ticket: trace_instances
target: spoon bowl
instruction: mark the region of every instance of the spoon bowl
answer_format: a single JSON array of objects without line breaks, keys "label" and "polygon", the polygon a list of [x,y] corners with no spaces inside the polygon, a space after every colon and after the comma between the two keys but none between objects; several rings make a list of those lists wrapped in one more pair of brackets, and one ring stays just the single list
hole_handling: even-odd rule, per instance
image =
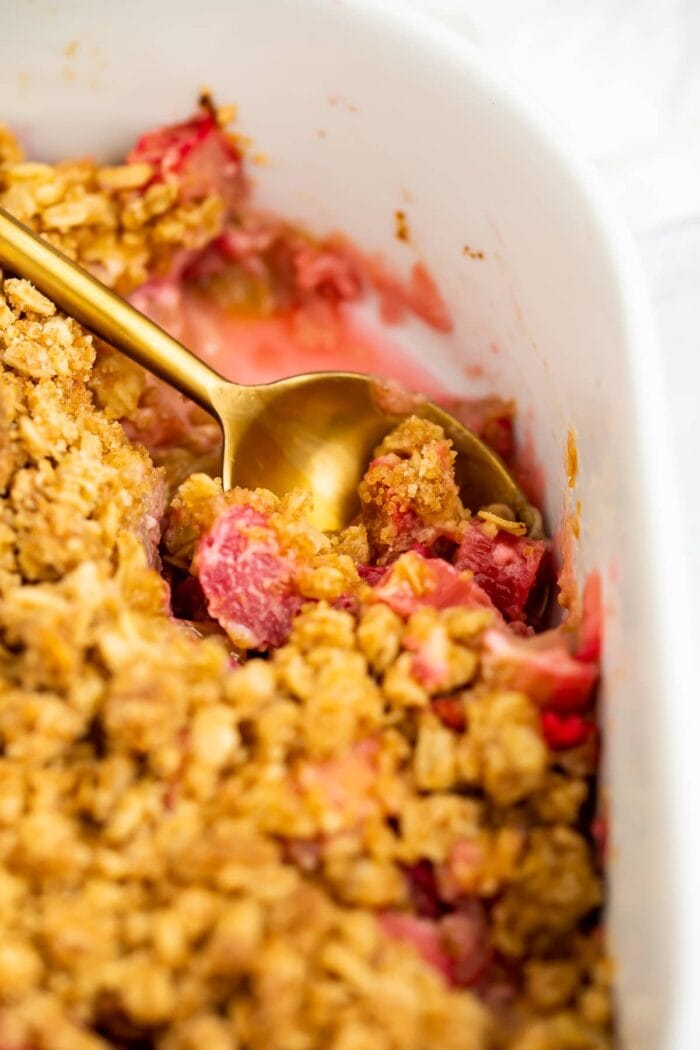
[{"label": "spoon bowl", "polygon": [[433,402],[409,396],[388,398],[381,379],[350,372],[313,372],[255,386],[245,386],[225,380],[144,315],[0,208],[0,263],[31,282],[61,308],[95,334],[186,395],[219,420],[224,435],[222,473],[224,489],[237,485],[252,488],[263,486],[280,495],[298,488],[313,494],[312,523],[322,530],[337,530],[349,524],[359,511],[357,489],[375,448],[400,419],[411,413],[441,425],[457,452],[456,473],[463,501],[472,511],[493,504],[507,505],[531,532],[537,525],[537,515],[497,454],[467,428]]},{"label": "spoon bowl", "polygon": [[[359,509],[357,489],[377,445],[406,414],[384,409],[382,383],[370,376],[347,372],[318,372],[299,375],[254,388],[238,388],[226,382],[211,397],[224,431],[223,487],[237,485],[252,488],[262,483],[278,495],[296,488],[313,493],[312,522],[323,530],[338,530],[353,520]],[[500,459],[482,441],[437,405],[423,399],[412,403],[409,412],[442,426],[458,452],[457,465],[461,494],[465,504],[474,510],[492,503],[507,504],[530,528],[533,513]]]}]

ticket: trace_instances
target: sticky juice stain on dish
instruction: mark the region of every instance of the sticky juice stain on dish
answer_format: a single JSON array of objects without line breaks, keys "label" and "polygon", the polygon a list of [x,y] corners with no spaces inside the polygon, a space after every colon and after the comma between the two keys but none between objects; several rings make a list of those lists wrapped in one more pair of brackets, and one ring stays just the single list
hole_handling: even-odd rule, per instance
[{"label": "sticky juice stain on dish", "polygon": [[314,370],[342,370],[375,373],[423,391],[433,398],[444,394],[444,389],[438,380],[419,364],[407,357],[405,350],[388,335],[371,329],[370,325],[356,317],[350,308],[342,308],[319,315],[314,311],[299,309],[269,316],[251,316],[224,308],[202,293],[185,287],[181,291],[175,322],[160,314],[156,301],[139,300],[139,304],[194,352],[228,379],[247,384],[266,382]]},{"label": "sticky juice stain on dish", "polygon": [[410,229],[405,211],[398,209],[394,212],[395,228],[395,235],[396,239],[407,244],[410,240]]},{"label": "sticky juice stain on dish", "polygon": [[470,363],[463,366],[462,371],[465,376],[469,379],[475,380],[484,378],[486,373],[483,365],[479,363]]},{"label": "sticky juice stain on dish", "polygon": [[341,94],[331,94],[328,98],[329,105],[334,108],[341,108],[350,113],[358,113],[358,107],[354,104],[345,96]]},{"label": "sticky juice stain on dish", "polygon": [[581,614],[581,597],[578,584],[577,559],[581,530],[580,516],[581,512],[581,503],[577,502],[575,510],[570,510],[568,488],[565,492],[564,507],[561,523],[555,533],[554,546],[559,556],[559,565],[557,577],[559,592],[557,599],[559,606],[569,612],[569,621],[573,626],[579,622]]},{"label": "sticky juice stain on dish", "polygon": [[566,447],[566,456],[565,463],[566,467],[567,483],[569,488],[575,487],[578,475],[578,453],[576,435],[574,429],[570,427],[567,432]]}]

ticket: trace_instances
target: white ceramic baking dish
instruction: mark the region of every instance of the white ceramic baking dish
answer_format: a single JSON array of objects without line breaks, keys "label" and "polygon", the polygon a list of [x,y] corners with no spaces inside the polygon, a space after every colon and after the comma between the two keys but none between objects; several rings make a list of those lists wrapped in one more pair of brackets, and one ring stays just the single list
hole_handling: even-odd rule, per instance
[{"label": "white ceramic baking dish", "polygon": [[[700,888],[700,823],[694,811],[700,790],[695,670],[689,647],[690,606],[684,598],[682,544],[669,472],[664,417],[651,313],[631,248],[609,213],[593,178],[568,153],[565,133],[555,133],[472,46],[427,22],[379,0],[167,0],[4,0],[0,36],[0,117],[20,132],[34,156],[53,158],[88,151],[115,158],[145,127],[187,115],[201,86],[240,106],[240,125],[269,160],[254,172],[263,201],[322,232],[342,228],[366,249],[380,251],[402,272],[418,257],[430,267],[455,317],[455,331],[447,338],[413,327],[402,333],[408,345],[458,392],[492,390],[517,397],[525,432],[545,473],[549,523],[560,521],[565,495],[564,447],[568,428],[575,429],[581,465],[575,493],[583,508],[579,572],[599,566],[604,580],[606,608],[605,674],[606,778],[612,805],[611,926],[618,976],[621,1043],[626,1050],[698,1050],[700,1046],[698,899]],[[404,210],[412,233],[409,246],[394,238],[394,210]]]}]

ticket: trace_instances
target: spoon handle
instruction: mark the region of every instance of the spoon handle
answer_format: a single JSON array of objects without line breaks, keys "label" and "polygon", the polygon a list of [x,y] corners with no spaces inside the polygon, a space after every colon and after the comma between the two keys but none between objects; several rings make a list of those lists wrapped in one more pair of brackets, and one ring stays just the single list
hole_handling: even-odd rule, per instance
[{"label": "spoon handle", "polygon": [[77,320],[98,337],[104,340],[199,404],[202,408],[216,415],[212,400],[212,391],[224,382],[221,376],[203,363],[181,344],[119,296],[62,254],[0,207],[0,262],[19,276],[27,279],[68,314]]}]

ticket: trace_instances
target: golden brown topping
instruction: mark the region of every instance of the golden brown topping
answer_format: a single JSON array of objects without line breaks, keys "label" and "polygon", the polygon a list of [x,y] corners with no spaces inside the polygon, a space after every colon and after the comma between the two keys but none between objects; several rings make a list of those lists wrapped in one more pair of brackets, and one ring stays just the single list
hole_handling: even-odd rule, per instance
[{"label": "golden brown topping", "polygon": [[551,828],[537,828],[531,832],[527,850],[515,873],[514,880],[495,909],[495,940],[501,951],[510,956],[521,957],[529,950],[537,954],[545,952],[574,929],[579,920],[600,904],[602,899],[601,884],[592,867],[589,850],[585,841],[578,833],[568,828],[558,826]]},{"label": "golden brown topping", "polygon": [[[362,485],[363,521],[330,538],[310,527],[303,493],[280,499],[263,490],[226,492],[208,473],[192,472],[193,448],[172,450],[169,480],[184,477],[167,509],[164,474],[128,435],[157,425],[159,389],[110,348],[101,346],[26,281],[0,277],[0,1045],[46,1050],[104,1050],[138,1040],[159,1050],[277,1050],[281,1045],[314,1050],[487,1050],[494,1013],[457,982],[502,991],[489,967],[492,946],[512,961],[518,1027],[507,1050],[608,1050],[610,975],[598,937],[580,930],[602,897],[589,842],[574,829],[587,793],[594,751],[549,753],[541,735],[539,711],[524,692],[493,691],[482,679],[485,630],[506,631],[489,608],[439,608],[435,575],[412,546],[458,536],[466,518],[453,477],[453,451],[439,428],[413,417],[384,439]],[[144,160],[109,168],[82,160],[53,166],[24,161],[13,137],[0,127],[0,202],[121,292],[171,264],[174,252],[199,248],[221,231],[226,204],[215,193],[194,199]],[[211,619],[200,571],[213,532],[227,516],[256,544],[285,565],[284,595],[291,600],[284,644],[235,666],[223,630]],[[357,566],[392,560],[392,580],[410,599],[399,615],[359,575]],[[230,589],[239,597],[246,588],[264,607],[272,578],[255,559],[253,573],[233,575]],[[202,620],[187,625],[168,613],[185,591]],[[388,908],[411,934],[396,940],[381,919]],[[484,526],[519,531],[494,508]],[[438,918],[443,913],[461,937],[443,942]],[[157,570],[161,553],[170,587]]]},{"label": "golden brown topping", "polygon": [[362,513],[372,554],[382,563],[391,556],[408,549],[416,543],[429,542],[444,531],[453,531],[465,515],[454,478],[455,453],[440,427],[414,416],[408,418],[389,434],[375,451],[375,458],[369,466],[359,490],[363,508]]},{"label": "golden brown topping", "polygon": [[547,749],[540,732],[537,708],[524,694],[513,692],[488,692],[471,700],[467,708],[468,732],[461,742],[458,757],[460,773],[467,783],[481,783],[490,798],[499,805],[512,805],[536,791],[543,782],[548,760]]},{"label": "golden brown topping", "polygon": [[0,125],[0,204],[106,283],[127,294],[155,273],[169,270],[175,252],[203,247],[222,230],[225,211],[222,201],[214,195],[194,200],[183,200],[174,182],[156,182],[143,191],[151,175],[151,165],[139,162],[109,168],[101,167],[89,160],[68,161],[56,166],[22,162],[21,151],[7,129]]}]

